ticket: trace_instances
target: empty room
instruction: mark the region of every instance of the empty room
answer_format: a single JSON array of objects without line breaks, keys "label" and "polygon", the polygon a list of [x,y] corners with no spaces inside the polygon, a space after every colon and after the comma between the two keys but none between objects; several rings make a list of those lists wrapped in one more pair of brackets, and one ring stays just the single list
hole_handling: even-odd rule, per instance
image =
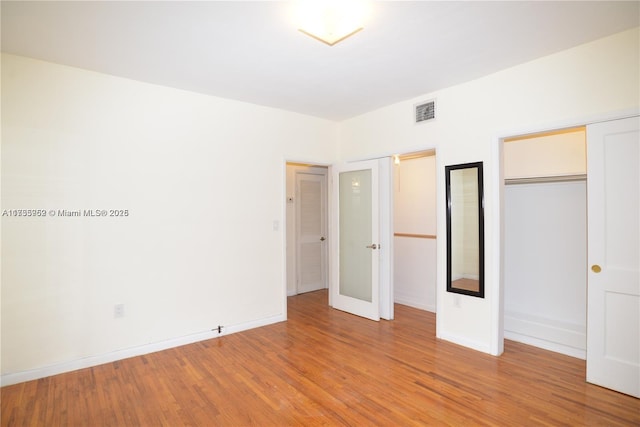
[{"label": "empty room", "polygon": [[7,1],[1,1],[1,184],[0,393],[2,426],[52,426],[507,425],[640,425],[640,1],[599,1]]}]

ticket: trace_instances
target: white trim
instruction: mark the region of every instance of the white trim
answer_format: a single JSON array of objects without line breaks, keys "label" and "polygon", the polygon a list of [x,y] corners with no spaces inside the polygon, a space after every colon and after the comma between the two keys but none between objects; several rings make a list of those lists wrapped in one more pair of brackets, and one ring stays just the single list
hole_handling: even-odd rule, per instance
[{"label": "white trim", "polygon": [[471,349],[485,353],[490,353],[490,349],[487,343],[471,340],[465,337],[461,337],[453,334],[447,333],[442,333],[438,338],[451,342],[455,344],[470,348]]},{"label": "white trim", "polygon": [[582,325],[550,318],[542,317],[519,312],[505,312],[505,336],[510,336],[512,340],[534,345],[540,344],[540,347],[548,349],[572,356],[577,357],[583,352],[586,357],[586,324]]},{"label": "white trim", "polygon": [[[495,356],[501,355],[504,351],[504,271],[503,264],[504,255],[502,251],[504,243],[503,201],[504,197],[503,138],[498,138],[498,143],[492,145],[492,175],[489,183],[493,201],[491,214],[492,220],[491,228],[493,231],[492,242],[491,265],[485,265],[485,269],[493,271],[491,275],[494,279],[490,285],[489,292],[491,296],[491,321],[490,349],[489,353]],[[485,219],[487,214],[485,209]],[[485,287],[487,285],[485,277]]]},{"label": "white trim", "polygon": [[391,158],[387,158],[378,160],[379,168],[379,187],[380,193],[379,200],[380,218],[380,230],[379,234],[380,244],[380,259],[379,272],[380,286],[380,318],[387,320],[394,320],[394,257],[393,214],[394,205],[393,198],[393,167]]},{"label": "white trim", "polygon": [[435,304],[428,304],[416,303],[414,298],[408,295],[398,295],[396,292],[395,303],[426,311],[428,311],[432,313],[436,313],[436,308]]},{"label": "white trim", "polygon": [[[441,315],[444,305],[444,296],[446,295],[447,267],[447,245],[446,238],[436,238],[436,307],[435,311],[436,315],[436,338],[442,338],[445,334],[443,333],[442,322],[438,321],[438,318],[442,319]],[[442,230],[446,230],[446,204],[439,201],[445,201],[446,189],[444,172],[445,164],[442,159],[444,157],[438,154],[438,149],[436,148],[436,211],[436,229],[438,233]]]},{"label": "white trim", "polygon": [[517,342],[555,352],[584,360],[586,360],[586,350],[583,350],[537,338],[509,331],[505,331],[504,336],[507,339]]},{"label": "white trim", "polygon": [[282,305],[284,320],[287,320],[288,306],[288,287],[287,254],[287,230],[288,226],[287,207],[287,198],[288,162],[286,158],[283,158],[282,169],[281,204],[281,242],[282,262],[281,262],[283,298]]},{"label": "white trim", "polygon": [[323,167],[328,168],[332,165],[330,164],[332,163],[320,162],[314,160],[292,159],[287,159],[285,156],[284,160],[285,164],[285,169],[287,164],[301,165],[305,165],[311,167]]},{"label": "white trim", "polygon": [[327,230],[329,243],[327,256],[328,272],[328,305],[333,308],[333,289],[337,284],[334,278],[336,266],[335,263],[335,259],[338,248],[337,242],[333,242],[337,239],[337,231],[335,230],[337,218],[335,210],[336,208],[334,200],[333,179],[335,165],[328,166],[327,187],[327,193],[328,197],[327,202],[328,215],[327,222]]},{"label": "white trim", "polygon": [[370,156],[364,157],[354,157],[343,160],[344,163],[349,163],[362,161],[375,160],[383,159],[388,157],[391,158],[396,155],[402,156],[410,154],[432,151],[434,151],[434,155],[438,156],[437,155],[438,150],[437,145],[431,145],[427,146],[419,146],[407,147],[399,151],[386,151],[379,154],[374,154]]},{"label": "white trim", "polygon": [[557,130],[566,129],[615,120],[638,116],[640,115],[640,108],[632,108],[612,112],[586,116],[554,122],[543,123],[535,125],[528,125],[525,127],[518,127],[510,129],[503,129],[497,133],[498,138],[502,143],[502,139],[535,134],[542,132]]},{"label": "white trim", "polygon": [[162,341],[120,350],[96,356],[92,356],[48,366],[20,372],[5,374],[0,377],[1,386],[10,385],[42,378],[63,373],[91,367],[129,358],[156,352],[215,338],[221,336],[239,332],[280,322],[286,321],[286,314],[278,315],[230,326],[223,327],[222,332],[218,334],[217,330],[205,331]]}]

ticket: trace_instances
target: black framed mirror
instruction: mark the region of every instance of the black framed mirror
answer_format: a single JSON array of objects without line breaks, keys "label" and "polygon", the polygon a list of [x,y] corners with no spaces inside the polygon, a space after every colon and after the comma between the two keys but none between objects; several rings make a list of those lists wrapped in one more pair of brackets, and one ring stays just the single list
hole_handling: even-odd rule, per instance
[{"label": "black framed mirror", "polygon": [[483,186],[483,162],[478,162],[445,166],[446,195],[447,209],[446,217],[447,223],[447,291],[467,295],[484,298],[484,209]]}]

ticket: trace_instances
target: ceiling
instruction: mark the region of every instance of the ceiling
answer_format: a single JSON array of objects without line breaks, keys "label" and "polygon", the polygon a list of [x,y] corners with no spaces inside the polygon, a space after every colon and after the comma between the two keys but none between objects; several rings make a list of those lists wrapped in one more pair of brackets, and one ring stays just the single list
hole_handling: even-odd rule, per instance
[{"label": "ceiling", "polygon": [[333,120],[343,120],[391,104],[457,84],[640,25],[640,1],[590,1],[586,2],[524,1],[492,2],[372,1],[364,30],[331,48],[297,31],[292,18],[292,2],[276,1],[172,1],[40,2],[1,2],[2,51],[151,83],[292,111]]}]

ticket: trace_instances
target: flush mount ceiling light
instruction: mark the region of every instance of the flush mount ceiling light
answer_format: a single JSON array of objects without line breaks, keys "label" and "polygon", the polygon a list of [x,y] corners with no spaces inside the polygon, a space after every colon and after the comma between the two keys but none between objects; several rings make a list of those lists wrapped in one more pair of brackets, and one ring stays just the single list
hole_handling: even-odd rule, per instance
[{"label": "flush mount ceiling light", "polygon": [[299,31],[331,46],[347,38],[363,29],[363,24],[366,7],[364,1],[352,0],[299,0],[297,3],[297,9],[296,13]]}]

